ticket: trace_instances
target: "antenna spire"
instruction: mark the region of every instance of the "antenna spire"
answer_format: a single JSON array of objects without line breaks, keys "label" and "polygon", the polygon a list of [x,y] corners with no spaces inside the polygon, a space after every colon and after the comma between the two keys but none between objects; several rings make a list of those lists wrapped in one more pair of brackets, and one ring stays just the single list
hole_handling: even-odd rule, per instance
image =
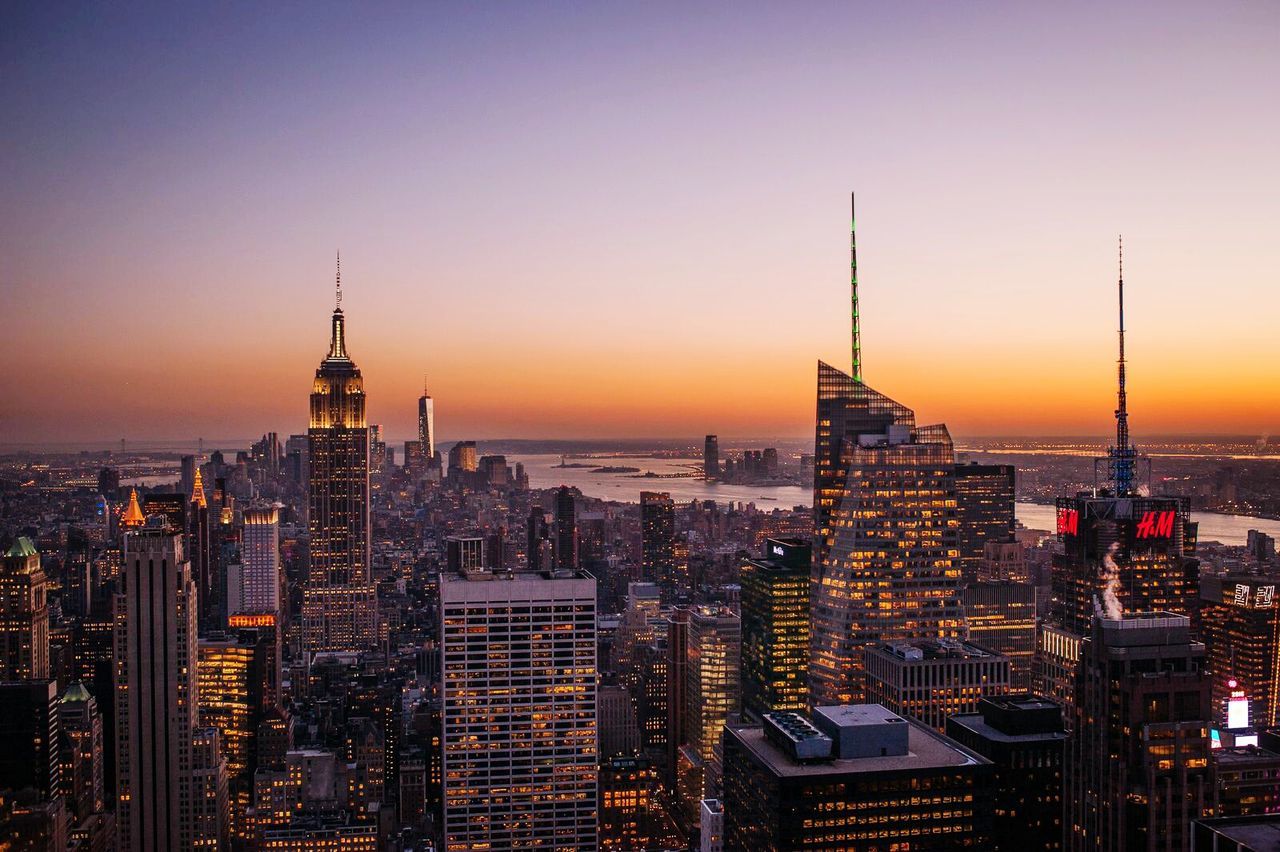
[{"label": "antenna spire", "polygon": [[335,312],[340,312],[342,298],[341,281],[340,250],[338,250],[336,260],[336,297]]},{"label": "antenna spire", "polygon": [[851,224],[850,241],[851,263],[850,271],[851,285],[852,360],[852,378],[861,385],[862,382],[862,371],[860,337],[860,322],[858,292],[856,248],[856,221],[855,194],[851,192]]},{"label": "antenna spire", "polygon": [[341,282],[340,251],[337,255],[336,288],[336,301],[332,321],[331,339],[330,350],[327,360],[347,360],[348,356],[345,350],[345,339],[344,318],[341,306],[342,297]]},{"label": "antenna spire", "polygon": [[1118,386],[1117,407],[1115,412],[1116,424],[1116,443],[1108,452],[1111,478],[1115,484],[1117,496],[1129,496],[1132,492],[1136,452],[1130,441],[1127,412],[1123,265],[1123,243],[1120,235],[1118,242],[1118,297],[1119,319],[1118,342]]}]

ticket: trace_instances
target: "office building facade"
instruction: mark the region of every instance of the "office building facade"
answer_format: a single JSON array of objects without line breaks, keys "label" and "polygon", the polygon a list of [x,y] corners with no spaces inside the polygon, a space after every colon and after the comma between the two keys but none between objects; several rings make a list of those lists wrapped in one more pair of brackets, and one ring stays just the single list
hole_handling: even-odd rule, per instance
[{"label": "office building facade", "polygon": [[234,613],[264,613],[279,614],[281,599],[280,547],[279,532],[279,510],[274,506],[246,509],[243,514],[244,525],[241,543],[241,563],[239,605]]},{"label": "office building facade", "polygon": [[974,582],[967,585],[962,594],[968,641],[1007,657],[1010,664],[1010,688],[1017,693],[1031,690],[1037,638],[1037,588],[1031,584],[1001,581],[997,582]]},{"label": "office building facade", "polygon": [[[1280,726],[1280,604],[1276,597],[1280,578],[1272,574],[1239,574],[1201,578],[1200,586],[1201,631],[1206,648],[1207,668],[1212,674],[1212,712],[1215,725],[1234,728],[1241,722],[1246,726],[1265,728]],[[1244,698],[1248,716],[1242,720],[1229,719],[1231,703],[1237,697]]]},{"label": "office building facade", "polygon": [[992,820],[993,772],[990,761],[918,723],[909,721],[876,705],[817,707],[811,719],[790,713],[768,714],[762,726],[730,725],[726,727],[723,806],[725,850],[771,852],[808,849],[885,850],[939,850],[988,848]]},{"label": "office building facade", "polygon": [[880,641],[961,636],[963,625],[960,570],[956,563],[958,522],[954,486],[954,453],[945,426],[910,429],[894,425],[883,435],[863,434],[843,452],[845,483],[838,508],[831,514],[828,553],[813,597],[810,680],[815,705],[860,703],[864,695],[864,653],[868,647]]},{"label": "office building facade", "polygon": [[958,640],[904,640],[881,644],[868,650],[866,657],[867,694],[869,701],[899,714],[919,721],[940,732],[946,731],[946,718],[954,714],[974,712],[983,697],[1006,694],[1009,690],[1010,665],[1007,657]]},{"label": "office building facade", "polygon": [[1014,532],[1015,481],[1016,473],[1013,465],[957,464],[955,471],[955,482],[959,527],[958,545],[961,574],[966,583],[976,580],[987,542],[1012,542]]},{"label": "office building facade", "polygon": [[771,711],[799,711],[807,709],[809,696],[808,659],[810,638],[809,587],[811,567],[811,543],[802,539],[769,539],[765,541],[763,557],[745,561],[740,573],[742,634],[741,671],[743,712],[756,719]]},{"label": "office building facade", "polygon": [[543,845],[559,849],[594,850],[597,842],[596,591],[594,578],[575,572],[495,574],[474,572],[441,575],[441,669],[443,673],[443,787],[444,849],[455,852]]},{"label": "office building facade", "polygon": [[704,442],[704,479],[711,482],[720,476],[720,468],[718,442],[718,435],[706,435]]},{"label": "office building facade", "polygon": [[219,768],[218,751],[196,743],[216,742],[216,732],[198,727],[197,590],[180,532],[169,526],[165,517],[157,515],[126,537],[122,584],[115,603],[115,692],[117,823],[119,847],[144,852],[216,847],[225,834],[225,826],[206,820],[207,808],[225,809],[225,803],[204,801],[209,773],[216,779]]},{"label": "office building facade", "polygon": [[0,567],[0,680],[42,680],[49,677],[49,614],[47,598],[48,581],[42,567],[39,553],[28,538],[20,535],[7,551]]}]

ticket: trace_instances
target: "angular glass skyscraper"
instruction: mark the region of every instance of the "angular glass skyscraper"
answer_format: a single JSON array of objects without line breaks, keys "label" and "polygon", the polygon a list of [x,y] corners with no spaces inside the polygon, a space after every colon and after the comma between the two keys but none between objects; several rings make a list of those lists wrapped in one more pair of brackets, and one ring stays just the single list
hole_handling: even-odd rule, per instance
[{"label": "angular glass skyscraper", "polygon": [[418,402],[419,434],[419,440],[423,457],[428,464],[435,455],[435,447],[434,410],[433,400],[426,388],[424,378],[424,388],[423,393]]},{"label": "angular glass skyscraper", "polygon": [[310,424],[308,432],[310,471],[309,509],[310,569],[303,595],[304,648],[307,652],[358,649],[375,645],[376,589],[370,581],[369,500],[369,441],[362,376],[345,349],[345,327],[340,302],[333,312],[330,351],[317,370],[310,401]]},{"label": "angular glass skyscraper", "polygon": [[864,648],[878,641],[958,636],[963,626],[958,559],[958,528],[953,445],[944,425],[917,427],[913,411],[868,387],[862,380],[855,244],[851,229],[851,276],[853,343],[853,375],[818,361],[814,496],[815,525],[809,674],[812,699],[815,705],[861,703],[864,693]]},{"label": "angular glass skyscraper", "polygon": [[819,360],[817,378],[817,404],[814,463],[814,489],[815,539],[814,566],[815,578],[820,576],[820,570],[831,542],[831,518],[846,493],[846,472],[841,456],[843,446],[856,444],[862,434],[886,434],[891,426],[914,427],[915,420],[913,411],[870,388],[860,381]]}]

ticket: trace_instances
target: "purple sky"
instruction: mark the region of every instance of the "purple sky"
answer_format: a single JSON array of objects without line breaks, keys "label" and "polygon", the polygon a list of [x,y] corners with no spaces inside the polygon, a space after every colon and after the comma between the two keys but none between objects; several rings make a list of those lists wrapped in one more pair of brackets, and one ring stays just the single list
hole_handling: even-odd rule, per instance
[{"label": "purple sky", "polygon": [[858,190],[866,380],[958,434],[1103,433],[1111,427],[1116,233],[1125,233],[1135,431],[1270,432],[1278,427],[1280,141],[1280,5],[1270,4],[588,4],[298,5],[10,5],[1,12],[0,309],[6,318],[0,442],[284,434],[304,429],[310,377],[325,349],[335,249],[342,249],[351,352],[365,372],[371,418],[397,439],[410,434],[423,373],[428,374],[444,437],[811,433],[815,358],[847,366],[847,192]]}]

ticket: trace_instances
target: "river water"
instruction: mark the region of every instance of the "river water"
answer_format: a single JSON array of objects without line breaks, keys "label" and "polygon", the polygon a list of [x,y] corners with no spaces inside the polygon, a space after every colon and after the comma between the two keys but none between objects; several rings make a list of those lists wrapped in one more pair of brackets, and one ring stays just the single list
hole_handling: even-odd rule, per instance
[{"label": "river water", "polygon": [[[776,487],[708,483],[699,478],[653,478],[614,473],[599,473],[589,468],[560,468],[561,457],[553,454],[507,455],[508,464],[523,463],[533,488],[552,488],[564,485],[576,486],[583,494],[594,498],[625,502],[638,502],[641,490],[667,492],[678,502],[697,500],[755,503],[760,510],[811,505],[811,488],[794,486]],[[1251,528],[1280,539],[1280,521],[1208,512],[1193,512],[1192,519],[1199,523],[1198,539],[1232,545],[1243,545]],[[690,459],[608,457],[587,459],[569,458],[567,462],[606,466],[640,467],[641,472],[670,473],[686,472],[700,463]],[[1019,502],[1015,508],[1016,518],[1027,528],[1053,531],[1056,525],[1056,509],[1050,505]]]}]

